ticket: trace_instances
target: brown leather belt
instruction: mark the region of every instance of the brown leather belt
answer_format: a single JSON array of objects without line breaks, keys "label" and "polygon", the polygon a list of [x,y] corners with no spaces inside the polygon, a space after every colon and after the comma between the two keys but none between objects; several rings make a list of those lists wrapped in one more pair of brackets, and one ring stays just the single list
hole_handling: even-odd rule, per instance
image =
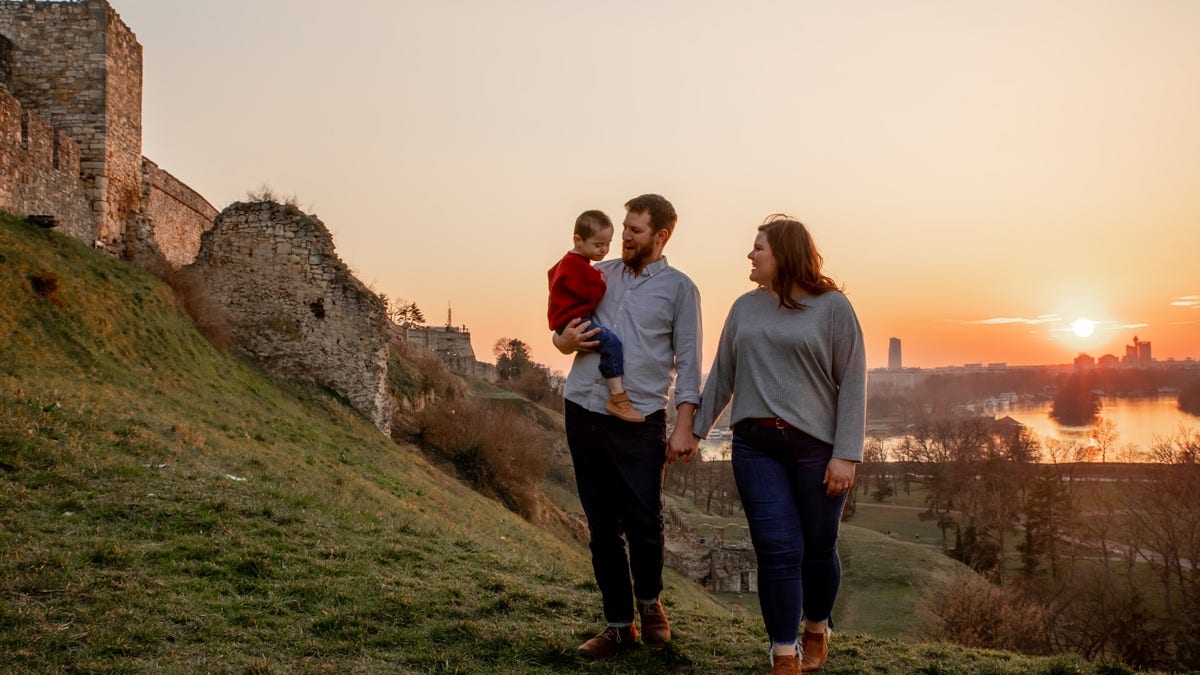
[{"label": "brown leather belt", "polygon": [[784,420],[780,418],[747,418],[745,421],[754,425],[779,429],[788,429],[793,427]]}]

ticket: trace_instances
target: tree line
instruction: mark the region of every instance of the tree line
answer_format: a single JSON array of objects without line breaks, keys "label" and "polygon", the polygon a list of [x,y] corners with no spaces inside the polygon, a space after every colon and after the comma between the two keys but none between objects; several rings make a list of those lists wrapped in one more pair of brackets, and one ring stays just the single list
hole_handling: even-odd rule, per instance
[{"label": "tree line", "polygon": [[[968,587],[946,590],[929,605],[941,636],[967,644],[1045,654],[1071,650],[1090,658],[1116,658],[1136,667],[1174,669],[1200,667],[1200,433],[1183,428],[1158,440],[1150,450],[1153,462],[1114,464],[1096,460],[1116,458],[1118,433],[1112,423],[1100,423],[1085,444],[1040,440],[1020,425],[998,427],[990,420],[960,418],[925,421],[889,453],[876,438],[861,468],[860,488],[879,501],[918,482],[925,492],[926,518],[935,520],[942,532],[942,550],[978,571],[992,585],[986,589]],[[1013,617],[1006,628],[995,624],[1000,616]]]},{"label": "tree line", "polygon": [[[1119,432],[1111,422],[1101,421],[1085,444],[1042,440],[1021,425],[971,417],[940,417],[921,420],[896,444],[879,437],[869,438],[845,518],[852,518],[858,501],[886,502],[903,493],[923,495],[925,510],[918,516],[939,526],[942,551],[981,573],[978,582],[942,590],[927,600],[930,636],[973,646],[1045,654],[1071,651],[1092,659],[1115,658],[1138,668],[1200,669],[1200,433],[1182,428],[1151,447],[1152,462],[1132,463],[1118,447]],[[726,516],[740,514],[740,503],[728,462],[695,462],[669,466],[664,485],[669,492],[688,498],[708,514]]]}]

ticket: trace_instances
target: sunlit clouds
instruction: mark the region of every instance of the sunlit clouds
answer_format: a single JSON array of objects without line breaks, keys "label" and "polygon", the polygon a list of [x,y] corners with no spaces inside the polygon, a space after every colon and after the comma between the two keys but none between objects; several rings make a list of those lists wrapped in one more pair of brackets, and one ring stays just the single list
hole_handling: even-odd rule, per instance
[{"label": "sunlit clouds", "polygon": [[1042,315],[1035,318],[1005,317],[998,317],[975,320],[959,320],[951,319],[950,322],[956,323],[980,325],[996,325],[1019,324],[1033,325],[1049,323],[1061,320],[1057,315]]},{"label": "sunlit clouds", "polygon": [[1170,302],[1171,306],[1193,308],[1200,308],[1200,295],[1185,295],[1177,298]]}]

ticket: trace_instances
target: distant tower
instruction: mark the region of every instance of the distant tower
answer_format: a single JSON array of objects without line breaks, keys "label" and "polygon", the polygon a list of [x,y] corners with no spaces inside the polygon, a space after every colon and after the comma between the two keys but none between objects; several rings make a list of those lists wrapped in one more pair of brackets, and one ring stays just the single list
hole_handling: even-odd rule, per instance
[{"label": "distant tower", "polygon": [[1147,341],[1142,341],[1137,344],[1138,350],[1138,359],[1139,367],[1143,368],[1147,368],[1151,367],[1153,361],[1151,347],[1151,342]]},{"label": "distant tower", "polygon": [[451,304],[448,300],[448,307],[446,327],[449,328],[453,325],[452,318],[452,309]]},{"label": "distant tower", "polygon": [[893,337],[889,342],[888,370],[902,370],[901,339]]},{"label": "distant tower", "polygon": [[1151,367],[1153,361],[1151,347],[1151,342],[1138,340],[1140,339],[1134,335],[1132,344],[1126,346],[1126,353],[1122,361],[1123,367],[1146,368]]}]

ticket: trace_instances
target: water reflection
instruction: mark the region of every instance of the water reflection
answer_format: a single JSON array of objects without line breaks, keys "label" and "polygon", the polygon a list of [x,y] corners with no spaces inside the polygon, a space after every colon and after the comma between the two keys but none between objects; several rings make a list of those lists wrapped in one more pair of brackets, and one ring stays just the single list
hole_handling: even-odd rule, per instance
[{"label": "water reflection", "polygon": [[[1181,426],[1192,429],[1200,428],[1200,418],[1179,411],[1175,395],[1132,398],[1102,397],[1100,419],[1113,421],[1118,435],[1116,446],[1123,449],[1132,445],[1137,450],[1145,451],[1155,443],[1156,438],[1166,438],[1177,432]],[[1049,416],[1051,402],[1031,404],[1016,403],[1003,410],[996,411],[997,418],[1007,415],[1020,422],[1042,437],[1068,442],[1087,442],[1096,425],[1078,427],[1060,425]]]},{"label": "water reflection", "polygon": [[[1132,398],[1102,397],[1101,420],[1111,420],[1116,426],[1117,437],[1113,450],[1131,450],[1136,454],[1149,450],[1157,440],[1173,436],[1181,426],[1194,430],[1200,427],[1200,418],[1179,411],[1175,395]],[[1022,423],[1041,438],[1081,444],[1089,443],[1095,426],[1066,426],[1058,424],[1048,415],[1052,402],[1026,403],[1007,401],[994,401],[983,409],[997,419],[1008,416]],[[700,441],[700,458],[705,461],[729,461],[731,453],[731,441],[721,433],[714,433],[710,438]],[[890,437],[884,440],[884,447],[892,451],[901,441],[901,437]]]}]

